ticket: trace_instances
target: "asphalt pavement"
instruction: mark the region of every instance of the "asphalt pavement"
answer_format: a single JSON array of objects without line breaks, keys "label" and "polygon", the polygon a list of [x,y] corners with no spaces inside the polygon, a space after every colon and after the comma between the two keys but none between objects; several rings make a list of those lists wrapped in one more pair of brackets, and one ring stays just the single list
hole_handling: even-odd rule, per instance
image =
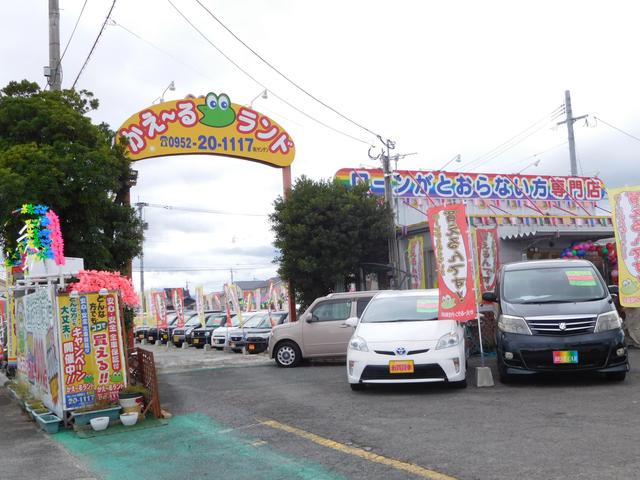
[{"label": "asphalt pavement", "polygon": [[[0,387],[0,479],[32,479],[169,480],[177,478],[250,480],[259,479],[341,480],[430,478],[435,480],[470,479],[640,479],[640,458],[637,442],[640,430],[640,373],[633,369],[623,383],[611,383],[600,377],[560,378],[528,378],[516,384],[477,389],[472,380],[467,390],[451,389],[442,384],[385,386],[352,393],[347,383],[344,361],[307,362],[297,369],[280,369],[265,355],[248,355],[190,349],[180,350],[145,345],[154,353],[158,367],[162,406],[174,415],[164,426],[82,439],[70,430],[50,437],[37,429]],[[640,349],[629,352],[632,366],[640,363]],[[470,378],[479,358],[470,359]],[[494,358],[487,361],[496,377]]]},{"label": "asphalt pavement", "polygon": [[[351,479],[373,479],[437,478],[437,472],[459,479],[623,479],[640,478],[640,375],[637,369],[631,371],[623,383],[612,383],[600,377],[558,378],[528,378],[514,385],[503,385],[496,381],[496,387],[478,388],[472,384],[465,390],[454,390],[441,385],[379,387],[356,393],[349,390],[343,363],[312,363],[293,369],[281,369],[270,363],[250,368],[225,367],[159,375],[164,404],[173,414],[182,415],[200,411],[214,420],[284,454],[323,466],[341,477]],[[356,453],[364,451],[392,462],[374,461]],[[632,366],[640,363],[640,351],[634,350],[629,353]],[[422,467],[424,471],[417,473],[407,470],[406,465]],[[495,359],[489,359],[495,377]],[[354,447],[355,453],[342,447]],[[471,367],[479,362],[474,357]]]}]

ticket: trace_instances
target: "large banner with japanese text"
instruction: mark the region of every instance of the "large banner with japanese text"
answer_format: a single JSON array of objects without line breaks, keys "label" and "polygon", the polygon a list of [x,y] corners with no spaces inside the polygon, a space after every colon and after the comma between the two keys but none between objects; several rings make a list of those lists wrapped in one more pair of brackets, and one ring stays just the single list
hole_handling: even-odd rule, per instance
[{"label": "large banner with japanese text", "polygon": [[426,283],[424,259],[424,238],[421,234],[410,238],[408,241],[407,254],[411,285],[410,288],[415,289],[422,289],[426,288]]},{"label": "large banner with japanese text", "polygon": [[151,298],[153,307],[153,311],[155,316],[156,326],[160,328],[167,328],[167,302],[166,293],[164,289],[160,290],[153,290],[151,294]]},{"label": "large banner with japanese text", "polygon": [[295,146],[289,134],[274,120],[248,107],[233,103],[227,94],[210,92],[206,96],[187,98],[153,105],[131,116],[118,130],[119,135],[126,139],[126,148],[129,158],[134,161],[161,156],[195,154],[220,155],[250,160],[281,168],[290,166],[295,156]]},{"label": "large banner with japanese text", "polygon": [[475,245],[477,262],[479,269],[478,273],[479,275],[480,295],[486,292],[494,292],[497,281],[497,275],[499,267],[499,239],[497,226],[492,228],[475,228]]},{"label": "large banner with japanese text", "polygon": [[6,302],[4,299],[0,299],[0,354],[4,359],[4,353],[6,346],[6,336],[5,332],[7,328],[6,319],[5,321]]},{"label": "large banner with japanese text", "polygon": [[197,286],[195,290],[196,290],[196,310],[201,326],[205,326],[205,311],[204,290],[204,286]]},{"label": "large banner with japanese text", "polygon": [[13,290],[10,288],[13,284],[13,276],[11,267],[7,267],[6,272],[6,289],[5,293],[6,299],[5,320],[6,322],[6,338],[7,360],[7,365],[14,368],[17,367],[17,327],[15,315],[15,298]]},{"label": "large banner with japanese text", "polygon": [[91,405],[100,401],[115,401],[118,397],[118,393],[125,385],[126,380],[124,350],[121,331],[120,313],[117,294],[110,291],[106,296],[95,293],[81,294],[75,298],[68,295],[57,296],[57,306],[59,321],[58,325],[62,356],[61,361],[63,378],[62,393],[64,409],[69,410]]},{"label": "large banner with japanese text", "polygon": [[[597,178],[538,175],[465,173],[430,171],[416,171],[396,170],[393,175],[392,188],[394,197],[409,198],[427,196],[431,198],[444,199],[474,199],[519,200],[524,199],[554,201],[597,201],[608,198],[603,181]],[[384,196],[384,175],[381,169],[357,169],[342,168],[334,176],[343,184],[352,186],[363,182],[369,184],[371,193]]]},{"label": "large banner with japanese text", "polygon": [[434,207],[427,210],[429,226],[435,257],[438,275],[439,295],[439,319],[465,321],[477,318],[477,307],[474,280],[472,250],[464,205],[459,204],[447,206]]},{"label": "large banner with japanese text", "polygon": [[625,307],[633,307],[640,308],[640,186],[609,189],[609,197],[613,214],[613,222],[616,241],[616,248],[618,259],[618,275],[620,303]]},{"label": "large banner with japanese text", "polygon": [[172,303],[174,310],[177,316],[177,327],[179,328],[183,327],[185,323],[184,306],[184,292],[182,288],[175,288],[171,290]]}]

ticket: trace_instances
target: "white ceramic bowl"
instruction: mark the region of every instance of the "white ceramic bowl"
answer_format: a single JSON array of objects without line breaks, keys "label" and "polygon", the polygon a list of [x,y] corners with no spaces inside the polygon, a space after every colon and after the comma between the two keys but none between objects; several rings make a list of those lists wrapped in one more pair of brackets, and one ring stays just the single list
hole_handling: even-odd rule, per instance
[{"label": "white ceramic bowl", "polygon": [[92,418],[90,421],[91,427],[96,431],[100,431],[104,430],[108,427],[109,423],[109,417],[95,417],[97,418]]},{"label": "white ceramic bowl", "polygon": [[120,419],[122,424],[126,426],[131,426],[135,424],[136,424],[139,415],[138,412],[130,412],[128,413],[124,413],[120,415]]}]

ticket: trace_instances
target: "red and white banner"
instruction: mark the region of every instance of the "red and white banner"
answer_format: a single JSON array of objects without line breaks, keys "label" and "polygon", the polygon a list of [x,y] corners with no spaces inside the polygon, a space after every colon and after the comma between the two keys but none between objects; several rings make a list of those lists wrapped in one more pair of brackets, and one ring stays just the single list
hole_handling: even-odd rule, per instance
[{"label": "red and white banner", "polygon": [[164,290],[151,291],[151,298],[153,306],[153,310],[155,314],[156,323],[157,327],[163,328],[167,328],[167,309],[166,294]]},{"label": "red and white banner", "polygon": [[473,260],[465,209],[463,204],[429,208],[427,212],[431,237],[435,255],[438,274],[439,296],[438,317],[443,320],[450,320],[465,321],[477,318],[477,308],[473,272]]},{"label": "red and white banner", "polygon": [[179,328],[183,327],[185,322],[184,309],[184,292],[182,288],[175,288],[171,290],[172,303],[177,316],[177,327]]},{"label": "red and white banner", "polygon": [[478,273],[480,278],[480,293],[493,292],[495,289],[497,281],[497,274],[499,267],[499,239],[497,226],[492,228],[475,228],[476,242],[475,241],[476,255],[479,267]]}]

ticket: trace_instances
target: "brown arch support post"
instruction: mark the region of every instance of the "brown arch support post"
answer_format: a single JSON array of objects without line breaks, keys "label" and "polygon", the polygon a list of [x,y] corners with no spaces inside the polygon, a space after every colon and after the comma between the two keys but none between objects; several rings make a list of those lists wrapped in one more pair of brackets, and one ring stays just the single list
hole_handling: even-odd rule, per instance
[{"label": "brown arch support post", "polygon": [[[288,283],[288,293],[289,321],[294,322],[297,320],[297,316],[295,298],[295,292],[293,283],[290,280]],[[284,197],[286,201],[290,196],[292,186],[291,171],[291,167],[287,166],[282,169],[283,183],[283,187]]]}]

